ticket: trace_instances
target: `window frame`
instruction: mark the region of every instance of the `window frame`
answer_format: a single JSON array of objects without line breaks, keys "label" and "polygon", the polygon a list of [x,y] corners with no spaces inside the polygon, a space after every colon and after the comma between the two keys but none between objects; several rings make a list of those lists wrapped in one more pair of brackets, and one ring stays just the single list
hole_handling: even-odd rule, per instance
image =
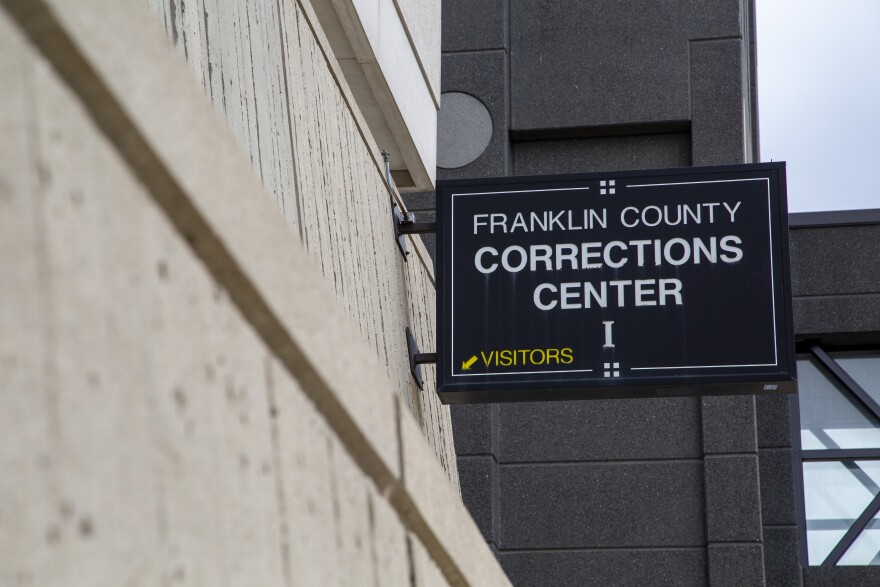
[{"label": "window frame", "polygon": [[[880,511],[880,491],[875,496],[819,565],[809,563],[808,551],[806,509],[803,464],[809,462],[846,462],[880,460],[880,448],[834,449],[803,450],[801,441],[800,394],[792,394],[789,404],[792,431],[793,477],[797,496],[796,511],[799,538],[798,545],[800,558],[804,566],[837,566],[843,556]],[[797,358],[809,357],[814,359],[824,375],[840,384],[851,400],[857,402],[880,422],[880,403],[876,402],[865,389],[830,356],[829,352],[865,351],[876,352],[880,360],[880,345],[834,345],[824,344],[820,341],[811,340],[797,344]]]}]

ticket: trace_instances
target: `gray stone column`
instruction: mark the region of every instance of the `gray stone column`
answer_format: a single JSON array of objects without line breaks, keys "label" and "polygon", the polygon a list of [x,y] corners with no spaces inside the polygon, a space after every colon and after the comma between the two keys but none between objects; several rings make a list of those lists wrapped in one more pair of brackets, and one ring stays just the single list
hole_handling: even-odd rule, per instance
[{"label": "gray stone column", "polygon": [[709,581],[712,587],[765,586],[762,538],[761,500],[757,446],[755,396],[731,396],[726,397],[705,397],[701,403],[703,432],[704,471],[706,510],[707,557],[709,569]]}]

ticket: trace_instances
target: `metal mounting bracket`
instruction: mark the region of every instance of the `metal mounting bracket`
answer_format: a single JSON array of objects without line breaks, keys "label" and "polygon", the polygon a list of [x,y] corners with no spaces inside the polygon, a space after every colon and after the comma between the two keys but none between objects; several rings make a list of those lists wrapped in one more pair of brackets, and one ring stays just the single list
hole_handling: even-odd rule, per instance
[{"label": "metal mounting bracket", "polygon": [[390,158],[390,154],[386,151],[382,149],[381,154],[383,158],[385,167],[385,178],[387,187],[391,196],[392,210],[392,220],[394,227],[396,242],[405,260],[409,254],[407,249],[405,235],[410,234],[418,234],[436,232],[436,222],[416,222],[415,215],[409,212],[404,213],[394,198],[395,186],[391,175]]},{"label": "metal mounting bracket", "polygon": [[437,226],[437,222],[417,222],[415,214],[411,212],[404,213],[396,203],[393,204],[393,217],[395,236],[399,248],[405,258],[409,253],[406,247],[406,242],[405,235],[412,234],[420,234],[436,232]]},{"label": "metal mounting bracket", "polygon": [[395,238],[398,248],[406,261],[409,254],[407,247],[405,235],[400,230],[400,225],[404,218],[403,212],[396,202],[392,202],[392,220],[394,228]]},{"label": "metal mounting bracket", "polygon": [[421,391],[423,388],[423,380],[421,368],[422,364],[437,363],[437,353],[420,353],[418,345],[412,332],[408,326],[406,332],[407,346],[411,373]]}]

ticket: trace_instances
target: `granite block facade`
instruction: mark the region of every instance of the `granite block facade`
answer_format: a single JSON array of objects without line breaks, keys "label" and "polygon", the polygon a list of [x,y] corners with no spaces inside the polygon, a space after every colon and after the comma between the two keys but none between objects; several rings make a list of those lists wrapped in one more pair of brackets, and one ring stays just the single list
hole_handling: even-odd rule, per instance
[{"label": "granite block facade", "polygon": [[[456,406],[452,411],[459,455],[492,454],[496,470],[491,541],[514,585],[744,585],[791,586],[834,584],[833,577],[865,582],[871,571],[805,571],[800,559],[798,448],[792,446],[792,398],[758,396],[506,404],[495,406]],[[470,91],[492,110],[496,134],[483,156],[468,167],[438,172],[446,178],[549,174],[745,163],[759,160],[753,1],[694,2],[531,0],[468,3],[456,0],[446,4],[455,17],[444,22],[445,91]],[[852,340],[880,342],[880,264],[865,261],[880,258],[880,224],[857,226],[798,226],[790,231],[794,319],[799,338],[834,335]],[[504,71],[502,84],[484,78],[489,71]],[[480,517],[484,505],[473,504]]]}]

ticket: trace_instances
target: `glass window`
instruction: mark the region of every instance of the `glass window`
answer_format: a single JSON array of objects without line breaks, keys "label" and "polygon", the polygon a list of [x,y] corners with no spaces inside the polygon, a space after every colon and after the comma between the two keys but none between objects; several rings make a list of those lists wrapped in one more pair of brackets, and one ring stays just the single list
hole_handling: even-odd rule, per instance
[{"label": "glass window", "polygon": [[880,355],[874,353],[860,352],[845,352],[841,353],[831,353],[831,357],[877,402],[880,403]]},{"label": "glass window", "polygon": [[873,565],[880,565],[880,514],[877,514],[869,523],[861,533],[850,548],[845,553],[838,564],[843,565],[858,565],[862,566]]},{"label": "glass window", "polygon": [[[880,412],[880,351],[829,353],[818,347],[813,347],[809,355],[799,357],[798,370],[801,449],[803,453],[803,489],[808,561],[809,565],[880,565]],[[869,394],[870,398],[862,402],[860,394]]]},{"label": "glass window", "polygon": [[880,419],[874,416],[856,399],[849,394],[844,385],[834,379],[832,375],[823,373],[815,357],[798,360],[798,389],[800,396],[801,430],[802,450],[880,447]]},{"label": "glass window", "polygon": [[860,515],[880,491],[880,461],[854,462],[808,462],[804,463],[804,490],[808,545],[809,565],[820,565]]}]

